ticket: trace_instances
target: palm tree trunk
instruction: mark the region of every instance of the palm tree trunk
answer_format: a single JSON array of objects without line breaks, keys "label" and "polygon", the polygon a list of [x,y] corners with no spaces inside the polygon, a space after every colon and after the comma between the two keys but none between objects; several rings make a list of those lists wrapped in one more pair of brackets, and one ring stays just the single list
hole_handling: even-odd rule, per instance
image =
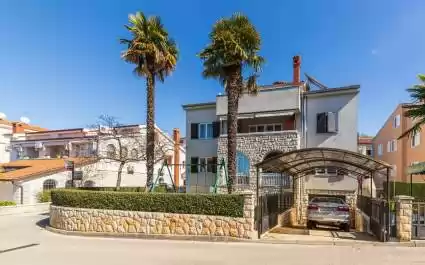
[{"label": "palm tree trunk", "polygon": [[236,160],[237,138],[237,129],[238,125],[237,118],[238,109],[239,91],[239,83],[241,75],[240,71],[240,67],[232,67],[229,71],[227,86],[226,88],[228,97],[228,105],[227,122],[228,130],[227,141],[228,148],[227,152],[228,166],[228,184],[227,186],[229,195],[233,190],[233,184],[237,174],[236,167]]},{"label": "palm tree trunk", "polygon": [[119,191],[120,189],[120,187],[122,179],[122,170],[125,164],[125,162],[120,162],[120,164],[118,170],[117,180],[116,185],[116,190]]},{"label": "palm tree trunk", "polygon": [[147,139],[146,140],[146,169],[147,175],[146,190],[148,191],[153,184],[154,164],[154,158],[155,138],[154,115],[154,88],[155,90],[154,78],[152,74],[147,76],[147,103],[146,126],[146,131],[147,129],[146,135]]}]

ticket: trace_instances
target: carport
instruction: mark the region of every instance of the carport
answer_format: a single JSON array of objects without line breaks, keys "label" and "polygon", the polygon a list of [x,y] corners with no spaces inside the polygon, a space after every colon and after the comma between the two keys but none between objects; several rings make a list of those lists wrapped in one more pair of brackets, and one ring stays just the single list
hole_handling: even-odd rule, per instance
[{"label": "carport", "polygon": [[[376,160],[368,156],[346,150],[333,148],[319,147],[316,148],[310,148],[300,149],[277,155],[273,157],[256,164],[257,178],[256,188],[257,202],[259,210],[257,216],[257,224],[259,228],[259,236],[278,223],[270,222],[265,226],[264,223],[265,218],[264,213],[276,215],[273,213],[268,213],[262,208],[265,203],[259,203],[267,199],[268,191],[262,190],[260,171],[268,171],[279,172],[283,175],[288,175],[292,177],[293,189],[293,208],[295,209],[298,222],[302,223],[306,217],[306,203],[308,200],[308,194],[304,194],[300,179],[306,176],[314,174],[317,169],[323,169],[332,168],[337,170],[339,174],[353,178],[357,180],[359,193],[362,195],[362,185],[366,179],[370,179],[370,200],[373,195],[372,189],[374,176],[383,175],[388,186],[391,166],[385,162]],[[379,232],[378,238],[384,237],[383,242],[389,233],[390,217],[389,212],[385,213],[385,211],[389,211],[389,207],[381,207],[378,212],[383,212],[375,223],[371,222],[372,229],[376,228],[377,233],[383,229],[384,236]],[[357,193],[356,191],[356,197],[352,203],[353,209],[358,204]],[[390,189],[387,188],[386,199],[388,203]],[[274,207],[266,207],[270,209]]]}]

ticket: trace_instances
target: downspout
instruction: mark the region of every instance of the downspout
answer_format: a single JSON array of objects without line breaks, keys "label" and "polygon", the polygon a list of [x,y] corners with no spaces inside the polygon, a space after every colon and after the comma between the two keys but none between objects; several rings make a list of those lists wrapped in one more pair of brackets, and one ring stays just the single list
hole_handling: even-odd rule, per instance
[{"label": "downspout", "polygon": [[15,183],[14,181],[10,182],[13,184],[11,185],[18,187],[20,190],[20,204],[23,204],[23,186]]}]

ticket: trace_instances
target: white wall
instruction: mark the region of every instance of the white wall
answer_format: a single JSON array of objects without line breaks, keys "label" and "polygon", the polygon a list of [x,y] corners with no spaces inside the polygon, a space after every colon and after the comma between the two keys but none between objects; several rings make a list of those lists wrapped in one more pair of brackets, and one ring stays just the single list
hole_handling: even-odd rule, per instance
[{"label": "white wall", "polygon": [[6,151],[6,147],[10,146],[11,135],[12,133],[12,129],[13,128],[2,125],[0,125],[0,163],[6,163],[10,161],[11,155],[11,151]]},{"label": "white wall", "polygon": [[11,182],[1,181],[0,182],[0,201],[9,201],[13,200],[13,186]]},{"label": "white wall", "polygon": [[[307,147],[327,147],[344,149],[357,152],[358,114],[358,94],[352,92],[348,94],[339,94],[330,92],[325,95],[316,94],[308,95],[306,100],[307,111],[306,115],[307,121]],[[316,133],[317,119],[317,114],[323,112],[337,112],[338,133]]]}]

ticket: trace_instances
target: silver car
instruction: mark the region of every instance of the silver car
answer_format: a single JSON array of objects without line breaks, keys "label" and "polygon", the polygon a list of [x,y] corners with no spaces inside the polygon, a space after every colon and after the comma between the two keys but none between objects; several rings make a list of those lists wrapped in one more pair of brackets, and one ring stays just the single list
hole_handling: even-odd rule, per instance
[{"label": "silver car", "polygon": [[316,227],[317,224],[336,226],[348,232],[350,228],[350,209],[348,205],[341,198],[333,197],[315,197],[309,202],[307,216],[307,225],[308,229],[312,229]]}]

